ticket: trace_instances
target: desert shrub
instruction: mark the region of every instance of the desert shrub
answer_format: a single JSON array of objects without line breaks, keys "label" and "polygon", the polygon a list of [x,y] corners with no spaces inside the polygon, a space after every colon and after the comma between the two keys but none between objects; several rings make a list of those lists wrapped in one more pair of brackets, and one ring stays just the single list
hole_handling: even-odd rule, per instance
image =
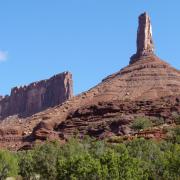
[{"label": "desert shrub", "polygon": [[98,158],[109,148],[107,143],[105,141],[101,140],[102,141],[94,139],[87,137],[85,137],[81,143],[82,143],[85,150],[91,154],[93,158]]},{"label": "desert shrub", "polygon": [[79,154],[74,154],[73,156],[63,157],[65,156],[60,156],[58,157],[57,170],[58,174],[57,179],[61,180],[62,179],[67,180],[71,179],[76,180],[74,179],[80,180],[99,179],[101,178],[101,168],[100,163],[98,159],[94,159],[90,154],[86,153],[81,153]]},{"label": "desert shrub", "polygon": [[109,138],[108,141],[110,143],[123,143],[124,141],[124,137],[120,136],[113,136]]},{"label": "desert shrub", "polygon": [[16,155],[8,151],[2,150],[0,150],[0,178],[1,180],[5,179],[10,176],[17,176],[18,174],[18,163]]},{"label": "desert shrub", "polygon": [[175,124],[180,125],[180,114],[179,114],[176,112],[172,112],[172,117]]},{"label": "desert shrub", "polygon": [[152,117],[151,120],[153,124],[153,125],[158,126],[164,124],[164,119],[161,117]]},{"label": "desert shrub", "polygon": [[167,139],[171,142],[180,144],[180,126],[176,126],[175,128],[171,129],[171,130],[168,134],[168,135]]},{"label": "desert shrub", "polygon": [[178,115],[174,117],[174,120],[177,125],[180,125],[180,115]]},{"label": "desert shrub", "polygon": [[18,153],[19,159],[19,169],[20,169],[19,173],[25,180],[34,179],[35,179],[36,173],[35,175],[34,165],[35,161],[34,163],[33,152],[34,151],[26,151]]},{"label": "desert shrub", "polygon": [[120,180],[118,179],[127,180],[131,179],[134,180],[145,179],[145,178],[147,175],[145,171],[141,168],[142,162],[135,158],[129,155],[129,153],[126,147],[127,146],[119,145],[121,146],[116,146],[112,149],[108,150],[101,158],[102,174],[103,179],[115,179]]},{"label": "desert shrub", "polygon": [[36,147],[33,153],[34,167],[34,171],[38,174],[40,175],[41,179],[45,180],[45,179],[49,180],[53,179],[52,180],[56,179],[57,173],[56,167],[57,161],[57,156],[59,147],[58,144],[54,143],[46,143],[46,144]]},{"label": "desert shrub", "polygon": [[162,175],[163,179],[173,180],[180,179],[180,146],[177,144],[176,144],[172,146],[171,147],[170,149],[165,151],[164,154],[163,162],[165,162],[162,164],[164,168],[164,171]]},{"label": "desert shrub", "polygon": [[37,146],[32,150],[24,152],[19,153],[19,159],[20,175],[25,179],[37,179],[37,177],[40,177],[40,179],[47,180],[45,179],[51,180],[52,178],[52,180],[56,179],[57,173],[56,167],[57,161],[57,156],[59,148],[59,144],[58,146],[57,143],[47,142],[47,143]]},{"label": "desert shrub", "polygon": [[133,122],[131,126],[132,129],[139,131],[147,128],[152,127],[152,122],[148,119],[144,117],[137,117]]},{"label": "desert shrub", "polygon": [[145,167],[146,171],[144,172],[148,172],[148,179],[160,179],[160,177],[164,169],[162,168],[162,164],[163,154],[158,143],[155,142],[150,140],[146,140],[142,138],[138,139],[137,139],[128,143],[127,142],[127,147],[128,151],[131,156],[140,160],[143,162],[143,167],[140,168],[144,169]]},{"label": "desert shrub", "polygon": [[98,158],[103,154],[105,149],[105,145],[103,141],[96,141],[87,137],[85,137],[85,139],[80,141],[76,139],[70,139],[68,143],[61,147],[58,156],[57,170],[58,174],[57,179],[83,179],[87,180],[92,179],[101,179],[101,166],[100,161]]},{"label": "desert shrub", "polygon": [[101,165],[102,171],[102,178],[105,179],[119,179],[119,172],[118,168],[119,158],[117,154],[114,150],[110,149],[112,150],[106,150],[108,151],[104,153],[100,158]]}]

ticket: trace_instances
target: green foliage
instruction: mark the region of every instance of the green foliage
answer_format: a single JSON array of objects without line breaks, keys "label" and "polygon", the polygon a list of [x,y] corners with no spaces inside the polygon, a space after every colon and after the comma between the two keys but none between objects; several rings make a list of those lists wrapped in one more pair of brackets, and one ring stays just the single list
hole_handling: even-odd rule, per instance
[{"label": "green foliage", "polygon": [[57,167],[56,169],[57,162],[57,158],[59,147],[57,144],[58,143],[46,143],[43,145],[37,146],[34,150],[20,153],[19,158],[20,175],[26,179],[36,179],[36,177],[40,176],[40,179],[46,180],[45,179],[52,180],[56,179],[57,173]]},{"label": "green foliage", "polygon": [[178,125],[180,125],[180,115],[178,116],[176,116],[175,119],[175,123]]},{"label": "green foliage", "polygon": [[75,154],[72,156],[64,157],[60,155],[58,158],[58,162],[57,167],[58,174],[57,179],[62,179],[66,180],[71,179],[75,180],[76,179],[88,180],[91,179],[100,179],[101,171],[100,167],[101,168],[99,160],[94,159],[90,154],[86,153],[82,153],[84,154]]},{"label": "green foliage", "polygon": [[114,137],[110,137],[108,140],[109,143],[123,143],[124,141],[124,137],[120,136],[112,136]]},{"label": "green foliage", "polygon": [[57,158],[58,150],[59,146],[57,144],[51,143],[47,143],[41,146],[37,147],[36,147],[33,153],[34,164],[34,168],[36,173],[41,175],[41,179],[45,179],[52,180],[50,179],[54,180],[57,175],[56,165],[57,163]]},{"label": "green foliage", "polygon": [[178,125],[180,125],[180,115],[175,112],[171,115],[173,115],[174,122]]},{"label": "green foliage", "polygon": [[157,126],[161,125],[165,123],[164,119],[161,117],[151,117],[151,122],[152,120],[153,125]]},{"label": "green foliage", "polygon": [[0,178],[1,180],[5,179],[9,176],[17,176],[18,174],[18,163],[16,155],[14,155],[14,154],[4,150],[0,150]]},{"label": "green foliage", "polygon": [[[165,180],[163,179],[172,180],[180,179],[180,146],[174,138],[180,134],[178,127],[174,131],[173,138],[168,141],[157,142],[150,140],[141,139],[136,139],[132,141],[128,141],[121,143],[112,144],[104,141],[98,141],[87,137],[83,140],[71,139],[65,145],[60,145],[56,142],[52,143],[48,142],[42,145],[36,146],[33,150],[21,152],[15,154],[5,151],[0,151],[0,167],[1,173],[4,172],[4,177],[0,178],[0,179],[4,179],[8,176],[14,176],[18,175],[18,167],[19,169],[19,174],[26,180],[38,180],[36,179],[50,180],[100,180]],[[3,170],[3,165],[8,164],[8,171]],[[17,161],[17,156],[18,158],[18,164]]]},{"label": "green foliage", "polygon": [[[176,144],[175,145],[169,144],[168,148],[163,153],[163,157],[161,163],[161,178],[158,179],[177,180],[175,179],[179,180],[180,178],[180,146]],[[166,145],[167,147],[167,144]]]},{"label": "green foliage", "polygon": [[176,126],[175,128],[171,129],[171,131],[170,131],[168,136],[168,140],[174,143],[176,143],[180,144],[180,126]]},{"label": "green foliage", "polygon": [[34,162],[33,153],[30,151],[26,151],[28,152],[21,152],[19,155],[19,162],[20,172],[19,172],[22,177],[26,180],[27,178],[27,180],[31,178],[35,177],[34,166]]},{"label": "green foliage", "polygon": [[159,177],[163,170],[161,169],[162,167],[162,155],[163,155],[159,145],[155,142],[151,141],[148,141],[144,139],[137,139],[127,144],[127,148],[131,156],[140,160],[142,160],[141,161],[143,165],[142,169],[146,169],[145,171],[148,175],[147,174],[148,179],[160,179],[160,177]]},{"label": "green foliage", "polygon": [[152,127],[152,122],[148,119],[144,117],[137,117],[133,122],[131,127],[133,127],[131,128],[138,131],[141,130],[151,127]]}]

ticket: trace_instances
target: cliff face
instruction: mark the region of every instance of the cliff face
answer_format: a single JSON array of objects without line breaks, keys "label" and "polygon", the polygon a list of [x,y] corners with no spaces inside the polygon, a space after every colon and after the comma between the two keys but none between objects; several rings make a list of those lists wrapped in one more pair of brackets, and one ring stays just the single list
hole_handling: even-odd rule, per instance
[{"label": "cliff face", "polygon": [[72,75],[68,72],[63,72],[65,73],[58,74],[47,80],[43,80],[38,82],[31,83],[30,85],[21,87],[17,87],[13,88],[10,95],[0,99],[0,118],[4,118],[8,116],[17,114],[25,116],[30,115],[43,110],[49,107],[53,107],[54,106],[62,103],[73,96],[72,77]]}]

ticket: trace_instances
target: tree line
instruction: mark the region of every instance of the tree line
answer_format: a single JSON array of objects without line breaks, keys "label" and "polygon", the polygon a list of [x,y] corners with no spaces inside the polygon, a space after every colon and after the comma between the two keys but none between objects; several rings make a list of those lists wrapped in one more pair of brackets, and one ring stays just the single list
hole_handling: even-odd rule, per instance
[{"label": "tree line", "polygon": [[171,135],[169,139],[158,142],[153,140],[146,140],[142,138],[138,138],[131,141],[126,141],[122,143],[108,143],[105,141],[100,141],[86,137],[82,140],[74,139],[69,140],[65,145],[61,145],[57,142],[45,142],[47,143],[37,145],[34,149],[26,151],[17,152],[13,152],[2,150],[0,150],[0,179],[2,180],[12,176],[18,179],[33,180],[39,179],[48,180],[180,180],[180,127],[177,127],[173,135]]}]

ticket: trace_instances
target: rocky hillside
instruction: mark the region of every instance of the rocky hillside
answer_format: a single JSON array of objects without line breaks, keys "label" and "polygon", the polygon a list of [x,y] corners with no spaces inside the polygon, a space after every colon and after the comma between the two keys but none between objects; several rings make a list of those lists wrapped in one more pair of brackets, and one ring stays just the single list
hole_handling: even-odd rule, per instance
[{"label": "rocky hillside", "polygon": [[[144,117],[152,120],[155,127],[161,119],[161,127],[158,126],[158,132],[163,135],[160,128],[165,125],[174,126],[174,116],[180,116],[180,71],[172,67],[155,55],[152,37],[152,29],[149,16],[145,13],[139,16],[139,24],[137,36],[137,51],[131,58],[128,66],[122,69],[118,72],[107,77],[99,84],[88,91],[76,96],[57,106],[46,110],[27,118],[23,119],[12,117],[5,119],[1,124],[1,136],[0,145],[14,149],[25,148],[30,146],[38,140],[55,139],[60,140],[62,143],[70,137],[75,135],[80,137],[87,135],[103,138],[110,136],[134,136],[136,132],[131,127],[134,120],[138,117]],[[12,142],[16,142],[16,144],[12,147]],[[153,132],[157,133],[154,129]]]}]

